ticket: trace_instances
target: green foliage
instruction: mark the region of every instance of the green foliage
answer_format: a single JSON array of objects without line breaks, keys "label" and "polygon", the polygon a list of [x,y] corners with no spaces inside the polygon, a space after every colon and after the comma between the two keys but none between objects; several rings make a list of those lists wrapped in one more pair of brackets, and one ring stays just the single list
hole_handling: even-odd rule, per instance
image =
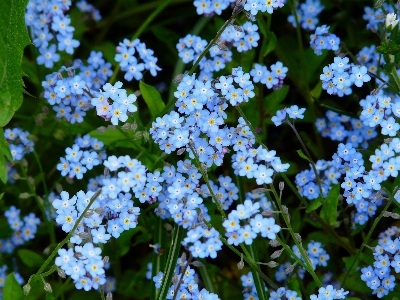
[{"label": "green foliage", "polygon": [[165,105],[162,99],[160,94],[155,87],[149,85],[144,83],[143,81],[140,81],[140,90],[145,101],[149,108],[150,113],[153,119],[155,119],[165,107]]},{"label": "green foliage", "polygon": [[22,56],[24,48],[29,44],[29,40],[24,22],[24,12],[29,0],[15,0],[13,1],[0,1],[0,127],[4,127],[11,119],[16,110],[21,106],[23,99],[23,83],[22,79],[23,73],[21,70]]},{"label": "green foliage", "polygon": [[22,288],[21,287],[17,281],[14,276],[14,274],[12,271],[7,277],[4,284],[3,293],[3,300],[17,300],[22,298],[23,294]]}]

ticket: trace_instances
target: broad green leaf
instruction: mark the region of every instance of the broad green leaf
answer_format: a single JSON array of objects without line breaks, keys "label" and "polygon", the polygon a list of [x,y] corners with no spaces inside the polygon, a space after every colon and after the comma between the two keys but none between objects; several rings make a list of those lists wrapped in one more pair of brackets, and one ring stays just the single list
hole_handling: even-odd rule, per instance
[{"label": "broad green leaf", "polygon": [[35,252],[32,251],[27,249],[19,249],[17,253],[20,258],[25,265],[29,267],[33,267],[37,268],[41,266],[44,262],[44,261],[43,257]]},{"label": "broad green leaf", "polygon": [[322,81],[318,81],[318,82],[315,87],[311,90],[311,95],[314,99],[318,99],[321,95],[322,91]]},{"label": "broad green leaf", "polygon": [[142,94],[143,98],[148,106],[151,114],[153,118],[157,117],[164,108],[165,106],[160,94],[155,87],[146,84],[142,81],[140,81],[140,90]]},{"label": "broad green leaf", "polygon": [[274,91],[272,93],[265,97],[265,101],[267,105],[275,104],[273,105],[275,105],[282,102],[285,98],[287,95],[289,90],[289,86],[287,85],[283,85],[281,88],[281,89]]},{"label": "broad green leaf", "polygon": [[[5,219],[1,219],[3,220],[0,220],[0,239],[4,239],[9,238],[11,237],[14,231],[10,228],[10,226],[6,220]],[[4,193],[0,195],[0,196],[4,195]],[[1,196],[0,198],[2,198]]]},{"label": "broad green leaf", "polygon": [[21,298],[23,296],[23,292],[21,287],[17,281],[14,276],[14,272],[12,272],[6,278],[3,290],[3,300],[17,300]]},{"label": "broad green leaf", "polygon": [[268,37],[269,38],[267,44],[265,51],[263,54],[264,57],[275,49],[277,43],[277,39],[276,35],[272,32],[271,31]]},{"label": "broad green leaf", "polygon": [[5,1],[0,1],[0,127],[4,127],[10,120],[16,111],[21,106],[23,99],[23,85],[22,76],[24,75],[21,69],[23,50],[30,42],[25,24],[25,19],[24,15],[28,0],[9,0]]},{"label": "broad green leaf", "polygon": [[299,155],[301,157],[311,163],[313,162],[305,155],[301,149],[299,150],[297,150],[297,152]]},{"label": "broad green leaf", "polygon": [[10,161],[12,161],[12,157],[9,145],[5,140],[3,128],[0,127],[0,180],[4,183],[6,183],[7,179],[7,174],[6,163],[5,158],[6,158]]},{"label": "broad green leaf", "polygon": [[1,153],[0,156],[0,180],[4,183],[8,182],[7,181],[7,173],[6,162],[4,157]]},{"label": "broad green leaf", "polygon": [[340,185],[336,183],[329,192],[327,197],[324,202],[321,210],[320,217],[332,226],[336,223],[336,221],[338,214],[337,208],[339,196],[340,194]]},{"label": "broad green leaf", "polygon": [[306,211],[308,213],[309,213],[315,210],[322,205],[322,201],[321,203],[320,197],[316,199],[311,202],[311,204]]}]

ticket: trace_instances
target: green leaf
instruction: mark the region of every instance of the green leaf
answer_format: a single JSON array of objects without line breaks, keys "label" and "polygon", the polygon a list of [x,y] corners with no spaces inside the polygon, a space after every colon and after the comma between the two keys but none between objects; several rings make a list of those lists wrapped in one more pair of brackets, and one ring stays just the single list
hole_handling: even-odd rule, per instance
[{"label": "green leaf", "polygon": [[331,225],[335,225],[338,214],[337,208],[339,196],[340,194],[340,185],[336,183],[329,192],[327,197],[323,204],[323,206],[320,214],[321,218]]},{"label": "green leaf", "polygon": [[303,153],[301,149],[299,150],[297,150],[297,152],[299,155],[301,157],[311,163],[313,162]]},{"label": "green leaf", "polygon": [[283,85],[280,90],[274,91],[272,93],[265,97],[265,102],[269,105],[273,104],[275,105],[280,103],[284,100],[287,95],[289,90],[289,86],[287,85]]},{"label": "green leaf", "polygon": [[275,49],[277,43],[277,39],[276,35],[272,32],[270,32],[268,42],[264,53],[263,54],[264,57]]},{"label": "green leaf", "polygon": [[23,74],[21,66],[24,47],[30,43],[25,24],[25,10],[29,0],[9,0],[7,1],[0,1],[0,127],[4,127],[10,120],[15,112],[21,106],[23,99],[23,83],[22,78]]},{"label": "green leaf", "polygon": [[[0,239],[4,239],[9,238],[11,237],[14,231],[10,228],[10,226],[6,220],[5,219],[1,219],[3,220],[0,220]],[[0,196],[1,199],[4,194],[4,193],[0,195],[1,197]]]},{"label": "green leaf", "polygon": [[376,48],[376,52],[383,54],[396,54],[400,52],[400,45],[398,45],[392,40],[387,41],[389,42],[384,42],[379,46]]},{"label": "green leaf", "polygon": [[17,253],[20,258],[25,265],[32,268],[37,268],[41,266],[44,262],[44,260],[41,255],[37,254],[37,253],[27,249],[19,249]]},{"label": "green leaf", "polygon": [[21,298],[23,296],[23,292],[21,287],[17,281],[14,276],[14,272],[12,272],[6,278],[3,290],[3,300],[17,300]]},{"label": "green leaf", "polygon": [[310,205],[306,211],[308,213],[309,213],[315,210],[322,205],[322,203],[320,199],[320,197],[312,201],[311,205]]},{"label": "green leaf", "polygon": [[160,94],[155,87],[146,84],[142,81],[140,81],[140,90],[142,94],[143,98],[148,106],[151,114],[153,118],[157,117],[164,108],[165,106]]}]

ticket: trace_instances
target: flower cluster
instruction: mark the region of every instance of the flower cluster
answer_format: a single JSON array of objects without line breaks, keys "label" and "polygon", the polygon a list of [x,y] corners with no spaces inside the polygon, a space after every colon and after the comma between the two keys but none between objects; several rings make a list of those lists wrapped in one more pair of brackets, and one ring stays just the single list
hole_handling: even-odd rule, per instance
[{"label": "flower cluster", "polygon": [[396,13],[397,16],[397,12],[394,11],[393,6],[388,3],[383,2],[380,8],[375,8],[367,6],[364,7],[364,12],[363,19],[368,22],[367,23],[366,28],[374,32],[376,32],[380,29],[378,25],[380,24],[384,25],[385,21],[385,17],[382,18],[382,16],[386,16],[387,14],[391,14]]},{"label": "flower cluster", "polygon": [[[154,77],[161,68],[156,65],[158,59],[154,55],[154,51],[150,49],[147,49],[145,43],[143,43],[138,39],[132,40],[124,39],[124,41],[119,43],[115,57],[115,61],[119,62],[122,71],[126,72],[123,77],[128,81],[132,81],[134,77],[134,79],[138,81],[142,79],[144,70],[149,70],[151,75]],[[137,56],[134,55],[137,53]]]},{"label": "flower cluster", "polygon": [[371,79],[370,75],[368,75],[368,70],[366,66],[358,66],[353,64],[349,64],[349,59],[346,57],[335,57],[333,63],[323,68],[323,74],[320,75],[320,79],[322,82],[322,88],[327,91],[331,95],[336,95],[342,97],[345,95],[350,95],[352,92],[351,86],[354,84],[358,87],[362,86],[364,82],[369,82]]},{"label": "flower cluster", "polygon": [[194,0],[193,4],[196,8],[196,12],[200,15],[211,16],[214,14],[221,15],[222,11],[226,9],[230,4],[231,3],[235,2],[237,0]]},{"label": "flower cluster", "polygon": [[70,147],[65,149],[66,155],[67,156],[60,158],[60,162],[57,166],[57,168],[61,173],[62,176],[67,176],[67,175],[71,178],[82,179],[84,174],[95,166],[102,164],[103,160],[106,159],[106,155],[105,151],[101,151],[104,145],[102,142],[95,138],[92,138],[88,135],[84,135],[86,136],[76,138],[74,144]]},{"label": "flower cluster", "polygon": [[40,223],[40,220],[36,217],[34,213],[30,213],[21,220],[20,213],[20,209],[18,209],[14,206],[11,206],[4,214],[7,219],[9,226],[13,230],[13,234],[11,238],[3,240],[0,240],[0,252],[9,253],[13,251],[15,247],[19,246],[32,239],[36,233],[38,224]]},{"label": "flower cluster", "polygon": [[76,3],[76,5],[81,12],[90,13],[91,18],[96,22],[102,20],[99,10],[95,8],[92,4],[87,3],[87,1],[85,0],[80,0],[80,1]]},{"label": "flower cluster", "polygon": [[228,239],[228,243],[236,246],[243,242],[247,245],[251,245],[253,241],[257,236],[258,232],[263,238],[276,239],[276,234],[280,231],[281,227],[275,223],[275,219],[271,217],[265,218],[260,212],[260,203],[247,199],[243,204],[239,204],[236,209],[230,212],[227,219],[222,224],[226,231],[226,235]]},{"label": "flower cluster", "polygon": [[[178,161],[176,170],[174,166],[164,167],[163,173],[154,173],[158,176],[158,182],[165,182],[161,187],[160,183],[156,188],[153,184],[153,189],[158,190],[157,199],[160,205],[155,209],[155,213],[163,219],[172,217],[175,223],[185,228],[191,228],[187,233],[187,237],[183,240],[182,245],[186,247],[192,253],[193,257],[207,257],[216,258],[218,250],[221,250],[222,243],[219,238],[219,233],[213,228],[208,229],[203,222],[203,220],[210,221],[208,210],[203,203],[203,197],[206,197],[208,189],[204,183],[201,187],[199,180],[201,175],[197,169],[192,166],[190,160]],[[228,209],[231,203],[238,198],[237,194],[238,188],[232,183],[232,179],[228,177],[219,177],[221,188],[209,182],[217,198],[225,210]]]},{"label": "flower cluster", "polygon": [[297,21],[302,28],[306,30],[315,30],[316,26],[319,21],[317,17],[323,9],[324,7],[320,2],[320,0],[306,0],[305,3],[296,2],[297,5],[296,10],[296,16],[292,15],[288,16],[288,21],[296,28],[296,17]]},{"label": "flower cluster", "polygon": [[360,120],[362,121],[365,126],[374,127],[381,126],[381,133],[390,137],[395,137],[400,128],[400,126],[396,121],[400,114],[400,97],[386,94],[381,90],[378,94],[374,95],[369,95],[364,99],[360,101],[360,105],[363,109],[360,116]]},{"label": "flower cluster", "polygon": [[[166,299],[197,299],[218,300],[220,299],[217,294],[211,293],[204,288],[200,290],[198,283],[198,276],[193,268],[190,267],[190,262],[186,260],[185,255],[178,259],[178,261],[174,273],[173,281],[171,286],[168,291]],[[153,277],[153,280],[157,289],[160,288],[164,277],[164,273],[160,271],[157,275]]]},{"label": "flower cluster", "polygon": [[[112,75],[111,64],[105,61],[101,52],[92,51],[87,61],[89,65],[85,67],[80,60],[74,61],[73,67],[67,68],[63,67],[59,71],[46,76],[46,81],[41,82],[44,89],[44,96],[55,112],[57,118],[64,118],[73,124],[83,122],[83,118],[88,110],[92,107],[90,94],[94,93],[93,91],[98,90],[108,79]],[[67,76],[63,77],[63,72],[67,72]]]},{"label": "flower cluster", "polygon": [[344,144],[339,144],[337,152],[333,156],[333,165],[345,176],[341,186],[344,190],[343,194],[348,204],[354,204],[357,211],[354,217],[355,224],[364,224],[369,218],[375,215],[377,206],[381,204],[381,200],[383,197],[381,190],[381,183],[389,178],[389,176],[396,177],[400,166],[394,159],[395,153],[400,152],[400,139],[394,139],[390,144],[383,144],[380,149],[375,149],[375,155],[370,156],[369,161],[372,162],[372,170],[367,171],[364,166],[364,161],[361,154],[350,143]]},{"label": "flower cluster", "polygon": [[[70,26],[71,20],[69,16],[64,13],[69,10],[71,5],[71,1],[64,1],[52,0],[43,4],[43,1],[37,0],[30,0],[26,10],[25,17],[26,25],[30,27],[31,37],[34,44],[38,49],[40,54],[37,58],[37,63],[40,65],[45,65],[46,68],[52,68],[55,62],[60,61],[60,55],[56,51],[56,45],[58,50],[67,52],[69,54],[73,54],[75,48],[76,48],[80,45],[79,41],[73,39],[73,32],[75,28]],[[49,43],[55,38],[56,43]]]},{"label": "flower cluster", "polygon": [[286,287],[281,287],[276,290],[277,291],[272,291],[270,292],[270,296],[267,300],[283,299],[287,298],[285,299],[296,300],[301,300],[301,297],[299,297],[296,291],[294,291],[284,288]]},{"label": "flower cluster", "polygon": [[25,131],[18,127],[11,129],[5,129],[4,135],[5,139],[9,144],[10,149],[13,161],[21,160],[25,155],[34,151],[34,145],[33,141],[29,140],[28,138],[30,134],[29,132]]},{"label": "flower cluster", "polygon": [[394,226],[380,233],[378,243],[374,250],[374,262],[372,266],[365,267],[361,269],[362,274],[361,278],[367,285],[367,286],[373,290],[373,294],[376,294],[379,299],[386,295],[394,289],[396,284],[396,278],[392,273],[400,273],[400,241],[398,237],[400,232],[400,228]]},{"label": "flower cluster", "polygon": [[363,124],[361,119],[352,118],[345,115],[341,115],[335,112],[328,110],[326,113],[326,118],[317,118],[315,123],[317,130],[321,133],[322,137],[328,137],[332,140],[342,142],[351,143],[356,149],[359,145],[363,148],[367,148],[370,140],[376,137],[378,133],[373,129],[367,125]]},{"label": "flower cluster", "polygon": [[303,119],[304,117],[305,108],[300,108],[296,105],[290,106],[292,107],[282,109],[277,111],[276,115],[272,117],[272,121],[275,125],[276,126],[280,126],[283,122],[288,121],[288,117],[294,120],[297,119]]},{"label": "flower cluster", "polygon": [[254,47],[257,47],[260,36],[258,32],[258,26],[254,23],[247,21],[243,25],[239,26],[230,25],[226,27],[226,28],[220,37],[220,41],[223,41],[224,45],[230,45],[235,46],[238,52],[245,52],[250,50]]},{"label": "flower cluster", "polygon": [[345,299],[347,294],[350,292],[344,290],[343,288],[339,289],[335,289],[332,285],[327,285],[329,286],[319,288],[318,293],[318,295],[312,295],[310,296],[310,300],[328,300],[341,299]]},{"label": "flower cluster", "polygon": [[[378,69],[378,65],[384,65],[385,61],[383,55],[376,52],[376,46],[374,45],[370,45],[372,46],[362,48],[357,55],[357,58],[359,62],[367,68],[369,72],[376,74]],[[386,81],[388,82],[389,78],[385,73],[381,72],[380,71],[379,76]]]},{"label": "flower cluster", "polygon": [[271,70],[270,72],[267,67],[256,63],[254,67],[250,72],[251,77],[252,76],[255,83],[261,82],[269,89],[279,90],[283,84],[283,80],[285,79],[288,68],[284,66],[279,60],[277,63],[270,66]]},{"label": "flower cluster", "polygon": [[73,279],[76,289],[83,289],[88,292],[91,289],[97,289],[106,283],[106,280],[104,266],[105,264],[101,255],[101,248],[95,246],[90,241],[82,246],[77,246],[67,249],[58,249],[58,256],[55,260],[55,265],[59,267],[68,275]]},{"label": "flower cluster", "polygon": [[329,33],[329,29],[330,27],[326,25],[322,25],[324,26],[317,27],[315,31],[315,33],[310,36],[310,47],[315,51],[313,52],[317,55],[321,55],[322,54],[322,50],[331,50],[335,51],[339,50],[340,40],[335,34]]},{"label": "flower cluster", "polygon": [[91,99],[91,104],[96,107],[97,115],[107,120],[111,120],[112,125],[118,125],[119,121],[124,122],[128,120],[128,114],[132,114],[137,111],[137,107],[132,103],[136,102],[137,97],[133,94],[128,95],[126,89],[121,89],[122,83],[118,81],[114,85],[114,86],[109,83],[107,83],[103,86],[103,90],[94,93],[95,97]]},{"label": "flower cluster", "polygon": [[273,13],[273,11],[284,6],[285,2],[285,0],[273,0],[269,1],[253,0],[247,0],[245,4],[244,5],[244,9],[252,15],[255,16],[259,11],[264,12],[271,14]]}]

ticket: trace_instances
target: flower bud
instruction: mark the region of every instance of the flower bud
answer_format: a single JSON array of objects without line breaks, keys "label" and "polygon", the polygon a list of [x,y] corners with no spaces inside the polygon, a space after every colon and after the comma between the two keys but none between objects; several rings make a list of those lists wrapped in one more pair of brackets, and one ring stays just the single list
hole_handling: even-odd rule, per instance
[{"label": "flower bud", "polygon": [[52,293],[52,288],[50,284],[46,282],[44,285],[44,290],[50,293]]}]

